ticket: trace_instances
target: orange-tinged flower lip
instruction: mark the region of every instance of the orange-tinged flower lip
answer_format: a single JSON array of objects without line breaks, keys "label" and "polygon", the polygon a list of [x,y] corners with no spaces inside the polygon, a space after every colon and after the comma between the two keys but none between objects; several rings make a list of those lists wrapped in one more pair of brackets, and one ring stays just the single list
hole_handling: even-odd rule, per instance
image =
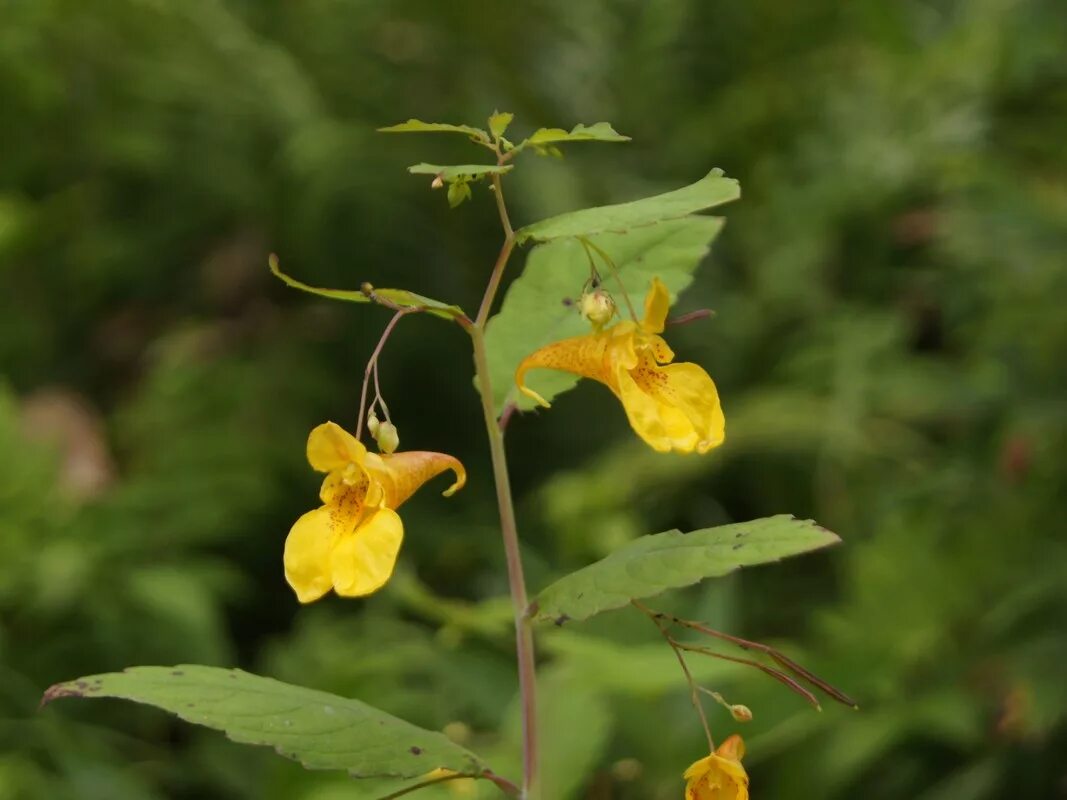
[{"label": "orange-tinged flower lip", "polygon": [[424,483],[446,471],[452,470],[456,478],[452,485],[443,492],[444,496],[449,497],[466,484],[466,471],[459,460],[449,455],[427,451],[406,451],[385,455],[367,454],[366,466],[373,478],[383,487],[385,506],[396,509],[413,495]]}]

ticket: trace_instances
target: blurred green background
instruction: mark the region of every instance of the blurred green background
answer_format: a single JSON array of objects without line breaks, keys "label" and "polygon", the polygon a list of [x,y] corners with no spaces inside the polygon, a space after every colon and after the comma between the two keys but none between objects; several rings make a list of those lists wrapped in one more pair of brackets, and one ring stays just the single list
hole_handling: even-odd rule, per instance
[{"label": "blurred green background", "polygon": [[[381,377],[405,446],[454,453],[467,463],[472,483],[449,502],[425,491],[405,507],[406,542],[397,579],[369,601],[327,600],[301,609],[281,577],[281,548],[292,520],[316,503],[317,477],[303,461],[306,431],[325,418],[353,425],[363,365],[389,315],[381,309],[333,304],[288,290],[266,272],[267,252],[308,283],[351,288],[368,279],[475,307],[501,237],[484,187],[458,211],[403,168],[418,161],[467,162],[478,153],[459,137],[384,137],[373,128],[412,117],[480,125],[495,108],[516,112],[515,132],[606,119],[635,140],[627,145],[570,145],[565,161],[527,156],[505,183],[518,224],[558,212],[678,188],[720,165],[745,191],[680,311],[710,305],[718,315],[673,332],[679,357],[704,364],[719,383],[728,421],[727,444],[705,458],[661,457],[642,447],[604,387],[584,383],[547,413],[515,419],[508,432],[530,583],[534,590],[639,534],[794,512],[841,532],[845,545],[674,595],[658,605],[782,646],[858,698],[863,708],[814,711],[767,677],[720,662],[693,663],[706,683],[755,712],[745,728],[755,798],[1067,798],[1067,503],[1067,9],[1061,0],[583,0],[374,2],[370,0],[0,0],[0,800],[335,800],[373,796],[342,775],[317,773],[118,701],[59,703],[38,714],[38,697],[51,682],[140,663],[233,665],[360,698],[465,742],[514,775],[515,693],[504,567],[466,336],[428,317],[405,320],[387,347]],[[541,635],[547,800],[681,797],[681,771],[705,753],[677,664],[646,619],[623,611]],[[738,728],[719,707],[708,708],[719,738]],[[475,796],[458,784],[425,797]]]}]

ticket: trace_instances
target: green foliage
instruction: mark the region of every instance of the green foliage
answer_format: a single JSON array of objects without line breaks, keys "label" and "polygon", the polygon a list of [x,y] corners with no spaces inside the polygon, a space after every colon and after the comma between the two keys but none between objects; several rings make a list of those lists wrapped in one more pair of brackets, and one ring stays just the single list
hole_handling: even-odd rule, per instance
[{"label": "green foliage", "polygon": [[622,135],[615,131],[611,124],[606,122],[599,122],[589,126],[579,123],[569,132],[560,128],[540,128],[519,144],[515,149],[520,150],[526,147],[532,147],[537,154],[544,156],[562,157],[562,152],[555,144],[576,141],[624,142],[630,141],[630,137]]},{"label": "green foliage", "polygon": [[630,141],[630,137],[622,135],[615,131],[611,124],[606,122],[599,122],[589,126],[578,124],[569,132],[560,128],[540,128],[523,142],[533,146],[542,146],[554,143],[574,141],[587,141],[620,142]]},{"label": "green foliage", "polygon": [[768,563],[838,543],[840,538],[809,520],[797,520],[787,514],[773,517],[683,533],[675,530],[640,537],[603,559],[558,580],[540,592],[531,603],[529,614],[539,620],[561,623],[570,620],[583,620],[607,610],[623,607],[632,600],[653,597],[669,589],[684,587],[708,578],[724,576],[742,567]]},{"label": "green foliage", "polygon": [[512,169],[513,165],[475,165],[471,164],[444,166],[422,163],[407,168],[411,174],[427,174],[434,175],[434,188],[440,186],[442,181],[448,184],[447,197],[450,207],[454,208],[471,197],[470,181],[475,180],[480,180],[489,174],[504,174]]},{"label": "green foliage", "polygon": [[[595,260],[607,290],[617,295],[621,315],[628,315],[611,267],[605,264],[596,251],[573,239],[564,239],[537,246],[530,252],[522,274],[510,285],[499,313],[491,319],[485,336],[497,410],[514,401],[522,409],[533,408],[534,402],[516,392],[513,377],[520,361],[535,349],[556,340],[589,333],[590,325],[576,310],[583,282],[589,277],[591,257]],[[637,313],[642,313],[642,302],[653,277],[659,277],[675,296],[690,284],[709,247],[722,228],[722,219],[707,217],[691,217],[636,229],[626,234],[605,233],[589,237],[589,243],[609,255],[626,294],[630,297]],[[541,371],[532,374],[530,383],[548,400],[577,384],[578,378],[563,372]]]},{"label": "green foliage", "polygon": [[586,237],[605,232],[626,233],[632,229],[682,217],[738,199],[740,195],[739,183],[734,179],[726,178],[721,170],[715,169],[701,180],[682,188],[644,199],[607,206],[589,208],[552,217],[524,227],[515,232],[520,243],[530,240],[545,242],[566,237]]},{"label": "green foliage", "polygon": [[457,306],[440,302],[406,290],[396,289],[383,289],[367,285],[365,289],[355,290],[346,290],[315,287],[297,280],[281,271],[278,257],[272,254],[268,259],[268,264],[272,273],[290,287],[309,293],[335,300],[360,303],[368,303],[375,302],[375,298],[381,298],[396,306],[407,308],[424,310],[432,315],[448,319],[465,318],[464,312]]},{"label": "green foliage", "polygon": [[425,174],[439,176],[445,181],[450,182],[462,179],[467,180],[480,178],[488,174],[503,174],[513,169],[513,165],[479,165],[469,164],[445,166],[423,163],[409,167],[408,171],[413,174]]},{"label": "green foliage", "polygon": [[[272,250],[311,284],[356,288],[365,280],[476,308],[499,237],[490,203],[455,216],[402,171],[417,161],[476,162],[466,132],[432,138],[380,137],[372,129],[397,117],[480,121],[496,103],[517,115],[505,135],[580,119],[609,119],[635,140],[623,148],[574,148],[567,162],[524,162],[504,179],[515,224],[652,194],[721,163],[746,192],[679,310],[712,306],[715,319],[669,329],[678,357],[703,364],[718,383],[728,423],[727,444],[703,459],[667,459],[642,449],[602,386],[560,395],[551,412],[512,418],[507,434],[531,586],[543,586],[651,530],[703,528],[792,509],[845,534],[847,546],[709,581],[664,597],[669,611],[778,646],[858,697],[863,710],[814,713],[767,678],[721,662],[691,661],[703,682],[756,713],[744,728],[710,707],[712,732],[745,734],[754,796],[784,800],[1053,798],[1062,788],[1067,719],[1064,685],[1067,552],[1062,542],[1067,464],[1063,319],[1067,141],[1063,11],[1060,0],[936,2],[688,0],[519,4],[442,3],[8,2],[0,36],[0,277],[0,452],[0,796],[7,800],[376,800],[394,789],[299,765],[132,703],[35,704],[50,682],[134,664],[200,660],[360,698],[430,730],[445,729],[510,777],[514,737],[500,711],[514,695],[514,667],[480,418],[473,410],[464,335],[420,313],[399,324],[382,365],[382,384],[406,442],[460,456],[472,480],[446,507],[417,497],[406,505],[402,567],[424,583],[424,595],[395,582],[370,600],[299,609],[279,575],[284,534],[318,489],[301,452],[311,425],[355,413],[354,384],[389,312],[307,300],[277,285],[262,265]],[[544,678],[569,670],[568,695],[603,694],[609,715],[592,772],[570,798],[678,799],[683,766],[706,753],[675,663],[643,616],[622,611],[538,634]],[[40,421],[41,398],[56,391],[75,399],[96,426],[68,428],[73,412]],[[414,795],[434,800],[463,797],[458,782]],[[548,739],[587,728],[562,712]],[[78,488],[85,473],[106,476],[90,491]],[[560,295],[574,298],[585,271]]]},{"label": "green foliage", "polygon": [[472,194],[468,180],[461,179],[450,182],[448,187],[447,196],[450,208],[454,208],[471,198]]},{"label": "green foliage", "polygon": [[46,702],[61,697],[121,698],[162,708],[187,721],[225,732],[235,742],[269,746],[309,768],[345,770],[354,777],[379,777],[416,778],[440,768],[477,778],[487,769],[473,754],[438,733],[424,730],[356,700],[285,683],[239,671],[192,665],[173,667],[133,667],[121,673],[95,675],[55,685],[45,693]]},{"label": "green foliage", "polygon": [[514,117],[514,114],[507,112],[495,112],[489,119],[489,125],[490,131],[495,139],[501,139]]},{"label": "green foliage", "polygon": [[412,133],[443,132],[458,133],[467,135],[474,141],[481,143],[489,143],[489,134],[484,130],[465,125],[456,125],[444,123],[429,123],[410,118],[407,122],[378,128],[378,132],[393,133]]}]

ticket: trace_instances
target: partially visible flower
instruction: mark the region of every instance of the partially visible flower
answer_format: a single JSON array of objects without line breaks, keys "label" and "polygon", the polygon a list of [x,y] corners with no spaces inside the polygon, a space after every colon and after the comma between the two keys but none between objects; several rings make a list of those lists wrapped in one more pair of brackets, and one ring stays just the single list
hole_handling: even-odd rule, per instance
[{"label": "partially visible flower", "polygon": [[692,764],[686,771],[683,776],[687,783],[686,787],[685,800],[748,800],[749,796],[748,786],[749,780],[741,761],[745,752],[743,740],[739,735],[735,734],[726,739],[712,754]]},{"label": "partially visible flower", "polygon": [[646,298],[643,318],[640,323],[625,319],[607,328],[547,345],[528,356],[520,363],[515,376],[516,385],[525,394],[548,408],[549,402],[525,385],[526,372],[536,368],[556,369],[596,380],[608,386],[622,403],[630,423],[639,436],[655,450],[704,453],[724,442],[725,422],[714,382],[703,368],[693,363],[673,363],[674,353],[661,336],[669,308],[669,294],[664,284],[655,277]]},{"label": "partially visible flower", "polygon": [[381,588],[392,574],[403,537],[403,525],[395,510],[428,480],[451,468],[457,481],[444,493],[447,497],[463,486],[467,477],[460,461],[445,454],[415,451],[383,455],[372,454],[353,436],[331,421],[313,428],[307,442],[307,459],[314,469],[327,474],[319,491],[323,506],[303,514],[294,524],[286,540],[284,556],[285,576],[301,603],[314,602],[332,589],[344,597],[364,596]]},{"label": "partially visible flower", "polygon": [[422,777],[423,783],[420,785],[429,785],[435,783],[445,783],[448,787],[451,795],[458,797],[472,797],[475,793],[475,779],[471,776],[461,776],[456,771],[446,768],[436,768]]}]

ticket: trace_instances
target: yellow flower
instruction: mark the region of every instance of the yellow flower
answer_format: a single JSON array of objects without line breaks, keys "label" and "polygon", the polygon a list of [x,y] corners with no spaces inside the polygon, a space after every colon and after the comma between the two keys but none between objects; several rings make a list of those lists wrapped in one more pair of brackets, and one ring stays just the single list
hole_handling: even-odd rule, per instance
[{"label": "yellow flower", "polygon": [[725,422],[714,382],[703,368],[693,363],[671,363],[675,355],[661,336],[669,308],[669,293],[661,280],[654,278],[646,299],[642,322],[621,321],[607,328],[547,345],[528,356],[520,364],[515,376],[516,385],[525,394],[547,408],[549,402],[524,384],[527,371],[537,368],[555,369],[594,379],[608,386],[621,401],[631,425],[641,438],[657,451],[706,452],[722,443],[725,435]]},{"label": "yellow flower", "polygon": [[403,537],[403,524],[395,510],[428,480],[451,468],[457,481],[444,493],[447,497],[463,486],[467,477],[461,463],[453,457],[439,453],[415,451],[382,455],[370,454],[356,438],[331,421],[313,428],[307,442],[307,459],[314,469],[327,474],[319,492],[323,505],[302,515],[294,524],[286,540],[284,556],[285,576],[301,603],[310,603],[332,590],[345,597],[365,596],[381,588],[392,574]]},{"label": "yellow flower", "polygon": [[748,785],[749,779],[741,763],[745,750],[742,738],[735,734],[725,740],[715,752],[691,765],[682,776],[687,782],[685,800],[748,800],[749,796]]}]

